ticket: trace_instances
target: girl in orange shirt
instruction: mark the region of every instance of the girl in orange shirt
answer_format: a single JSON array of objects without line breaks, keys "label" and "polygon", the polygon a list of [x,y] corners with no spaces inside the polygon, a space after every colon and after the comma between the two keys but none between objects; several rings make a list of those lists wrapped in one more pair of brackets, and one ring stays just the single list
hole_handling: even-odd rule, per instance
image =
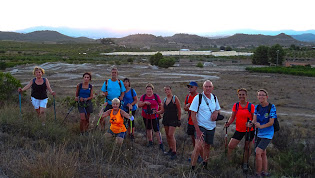
[{"label": "girl in orange shirt", "polygon": [[116,143],[120,145],[122,145],[124,138],[125,138],[127,129],[126,128],[124,124],[124,117],[133,121],[135,117],[131,116],[124,111],[119,108],[120,104],[120,100],[118,98],[114,98],[112,101],[112,103],[113,109],[111,109],[107,111],[102,114],[102,119],[103,119],[108,116],[110,116],[110,124],[111,122],[110,128],[106,134],[105,132],[105,135],[108,139],[108,137],[116,137]]}]

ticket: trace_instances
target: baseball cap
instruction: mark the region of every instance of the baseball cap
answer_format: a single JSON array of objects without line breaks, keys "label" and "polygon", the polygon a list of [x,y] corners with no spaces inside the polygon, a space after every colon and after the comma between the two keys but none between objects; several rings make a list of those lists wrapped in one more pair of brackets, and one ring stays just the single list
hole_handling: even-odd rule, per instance
[{"label": "baseball cap", "polygon": [[186,86],[197,86],[198,88],[198,84],[196,82],[192,81]]}]

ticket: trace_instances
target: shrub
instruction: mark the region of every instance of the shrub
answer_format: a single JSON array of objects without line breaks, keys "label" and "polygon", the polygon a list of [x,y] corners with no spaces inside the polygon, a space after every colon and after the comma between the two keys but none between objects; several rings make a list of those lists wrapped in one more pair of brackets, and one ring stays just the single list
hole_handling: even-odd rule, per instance
[{"label": "shrub", "polygon": [[17,96],[17,91],[18,87],[22,87],[22,86],[19,80],[18,80],[9,73],[4,73],[0,72],[0,103],[2,103],[4,101],[16,100]]},{"label": "shrub", "polygon": [[197,62],[199,63],[195,66],[198,67],[203,68],[204,67],[202,63],[201,62]]},{"label": "shrub", "polygon": [[163,58],[159,61],[158,66],[160,67],[167,68],[173,66],[175,63],[175,59],[173,58]]},{"label": "shrub", "polygon": [[159,52],[157,53],[156,54],[151,56],[149,60],[151,65],[158,65],[159,63],[159,62],[163,57],[162,53]]},{"label": "shrub", "polygon": [[0,62],[0,70],[2,70],[6,69],[6,62]]}]

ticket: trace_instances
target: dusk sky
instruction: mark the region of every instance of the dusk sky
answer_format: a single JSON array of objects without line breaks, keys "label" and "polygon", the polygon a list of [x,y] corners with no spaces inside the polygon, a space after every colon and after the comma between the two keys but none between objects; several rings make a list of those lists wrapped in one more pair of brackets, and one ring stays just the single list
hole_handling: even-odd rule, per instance
[{"label": "dusk sky", "polygon": [[314,30],[315,26],[314,14],[315,0],[309,0],[290,1],[286,0],[266,0],[262,1],[252,0],[222,0],[224,1],[200,0],[187,1],[179,0],[161,0],[157,1],[143,0],[73,0],[1,0],[0,23],[0,31],[14,31],[37,26],[64,27],[87,29],[104,29],[116,31],[137,31],[141,32],[152,31],[164,31],[178,33],[201,33],[227,31],[243,29],[264,30],[278,31],[281,30],[293,30],[297,31]]}]

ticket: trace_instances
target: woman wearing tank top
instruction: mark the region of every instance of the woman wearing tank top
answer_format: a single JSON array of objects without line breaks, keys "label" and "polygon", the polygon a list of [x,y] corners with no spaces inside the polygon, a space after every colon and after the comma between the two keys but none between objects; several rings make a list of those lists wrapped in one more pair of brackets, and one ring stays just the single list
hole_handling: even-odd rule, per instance
[{"label": "woman wearing tank top", "polygon": [[101,117],[103,119],[108,116],[110,116],[110,124],[111,122],[110,128],[106,134],[105,132],[105,136],[108,138],[112,137],[116,137],[116,143],[120,145],[121,146],[126,135],[126,132],[127,130],[124,124],[124,117],[131,120],[132,122],[134,119],[134,117],[129,115],[129,114],[119,108],[120,104],[120,100],[118,98],[114,98],[112,101],[112,103],[113,109],[110,109],[103,113]]},{"label": "woman wearing tank top", "polygon": [[86,134],[89,126],[89,121],[90,113],[94,112],[93,111],[93,105],[91,101],[91,100],[93,97],[93,86],[90,84],[88,83],[90,82],[92,77],[91,75],[92,74],[87,72],[83,74],[83,83],[79,83],[77,86],[76,90],[76,94],[75,101],[79,102],[78,103],[78,108],[80,115],[80,127],[81,135]]},{"label": "woman wearing tank top", "polygon": [[156,112],[159,114],[163,114],[163,119],[162,123],[163,123],[167,139],[168,144],[170,149],[169,150],[166,154],[172,156],[170,157],[172,160],[177,158],[176,153],[176,141],[174,136],[176,128],[180,126],[181,113],[181,109],[180,102],[177,96],[173,95],[172,94],[171,88],[170,86],[166,86],[165,85],[164,90],[166,94],[166,98],[165,98],[160,111]]},{"label": "woman wearing tank top", "polygon": [[42,122],[42,125],[45,125],[45,118],[46,120],[45,114],[45,110],[47,105],[48,99],[47,94],[47,90],[54,96],[55,96],[55,92],[51,89],[50,84],[47,78],[42,78],[42,75],[46,72],[40,67],[36,66],[33,71],[33,73],[35,76],[35,78],[30,80],[30,81],[26,86],[22,88],[18,88],[18,92],[22,93],[22,92],[27,90],[31,87],[31,100],[34,107],[36,111],[38,116]]}]

